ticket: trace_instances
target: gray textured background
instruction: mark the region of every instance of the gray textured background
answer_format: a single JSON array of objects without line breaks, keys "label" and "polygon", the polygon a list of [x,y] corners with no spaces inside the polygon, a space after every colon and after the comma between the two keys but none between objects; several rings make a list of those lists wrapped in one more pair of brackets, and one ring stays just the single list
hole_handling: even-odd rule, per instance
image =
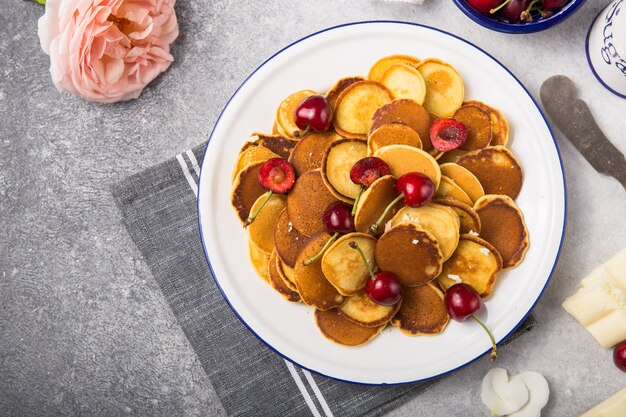
[{"label": "gray textured background", "polygon": [[[293,40],[325,27],[349,21],[372,19],[410,20],[447,29],[485,48],[517,74],[536,98],[542,80],[558,72],[573,77],[602,127],[622,151],[626,151],[625,120],[626,102],[601,89],[586,65],[583,46],[588,25],[607,0],[588,0],[578,13],[557,28],[535,35],[517,36],[493,33],[470,22],[449,0],[427,0],[424,6],[368,0],[289,1],[285,0],[179,1],[176,7],[182,32],[173,49],[176,62],[134,102],[104,106],[59,94],[50,81],[48,57],[41,52],[35,29],[43,8],[25,0],[0,0],[0,359],[0,415],[223,415],[222,409],[198,361],[122,225],[109,192],[109,185],[198,143],[208,136],[222,107],[239,83],[268,56]],[[617,182],[597,174],[564,138],[556,131],[564,162],[568,186],[568,223],[562,255],[552,282],[535,310],[542,325],[504,349],[498,363],[512,371],[537,370],[546,375],[553,392],[545,416],[575,416],[626,385],[626,376],[613,367],[610,351],[602,349],[559,307],[564,298],[575,290],[579,279],[604,259],[626,246],[626,194]],[[479,398],[480,380],[490,365],[481,360],[454,374],[433,389],[394,412],[393,416],[488,416]]]}]

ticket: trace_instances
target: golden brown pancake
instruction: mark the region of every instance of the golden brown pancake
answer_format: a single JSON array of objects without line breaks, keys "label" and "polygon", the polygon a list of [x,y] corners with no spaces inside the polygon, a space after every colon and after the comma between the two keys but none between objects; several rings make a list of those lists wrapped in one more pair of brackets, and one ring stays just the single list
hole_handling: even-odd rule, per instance
[{"label": "golden brown pancake", "polygon": [[372,124],[372,117],[378,109],[391,101],[392,97],[388,89],[380,84],[372,81],[361,81],[352,84],[345,88],[338,98],[335,105],[334,122],[335,130],[343,136],[366,139]]},{"label": "golden brown pancake", "polygon": [[323,180],[330,191],[338,198],[345,202],[352,203],[359,191],[359,186],[351,181],[350,176],[350,171],[357,161],[367,156],[367,145],[365,141],[358,139],[343,139],[332,142],[327,148],[322,161],[322,167],[321,171]]},{"label": "golden brown pancake", "polygon": [[[395,189],[395,180],[391,174],[380,178],[364,191],[359,200],[355,216],[355,226],[356,230],[363,233],[367,233],[369,229],[378,219],[387,207],[397,196]],[[392,208],[386,216],[375,234],[378,235],[383,233],[386,223],[392,218],[403,203],[400,201]]]},{"label": "golden brown pancake", "polygon": [[445,329],[449,320],[449,316],[443,301],[443,295],[440,290],[431,284],[428,284],[420,286],[403,288],[402,303],[399,310],[391,321],[394,326],[398,327],[401,332],[408,335],[432,335],[440,333]]},{"label": "golden brown pancake", "polygon": [[454,181],[468,196],[471,199],[472,203],[485,194],[482,186],[479,180],[469,171],[465,168],[455,163],[445,163],[440,165],[440,167],[442,174]]},{"label": "golden brown pancake", "polygon": [[293,302],[297,302],[301,301],[299,294],[288,287],[285,283],[279,271],[277,265],[281,262],[275,249],[270,257],[268,269],[269,273],[269,281],[271,286],[282,296],[289,301]]},{"label": "golden brown pancake", "polygon": [[288,266],[278,257],[277,265],[277,270],[285,285],[293,291],[297,292],[297,288],[295,282],[295,274],[294,269]]},{"label": "golden brown pancake", "polygon": [[464,88],[463,81],[461,77],[454,67],[440,60],[430,58],[420,62],[417,68],[425,80],[427,88],[426,96],[423,105],[426,110],[439,116],[445,118],[452,116],[457,109],[462,105],[464,97]]},{"label": "golden brown pancake", "polygon": [[364,291],[361,291],[347,298],[345,303],[338,308],[347,319],[362,326],[371,327],[377,327],[388,323],[400,308],[401,301],[391,306],[384,306],[373,301]]},{"label": "golden brown pancake", "polygon": [[471,235],[462,235],[457,248],[453,256],[444,263],[442,271],[438,278],[439,285],[445,290],[456,283],[461,282],[472,286],[481,297],[488,297],[492,292],[496,279],[496,275],[502,268],[503,261],[498,251],[490,244],[486,241],[478,237]]},{"label": "golden brown pancake", "polygon": [[363,233],[349,233],[341,237],[326,250],[322,259],[321,267],[326,278],[337,290],[341,295],[352,295],[359,292],[365,285],[370,276],[368,270],[359,254],[359,252],[349,246],[350,242],[354,242],[358,244],[372,268],[374,268],[374,248],[377,240],[371,235]]},{"label": "golden brown pancake", "polygon": [[414,129],[419,135],[422,145],[422,149],[428,152],[432,149],[432,144],[430,140],[430,134],[431,116],[421,105],[412,100],[406,99],[394,100],[388,104],[379,108],[373,116],[370,134],[384,124],[395,123],[402,123]]},{"label": "golden brown pancake", "polygon": [[304,303],[315,307],[321,310],[327,310],[341,305],[344,301],[345,297],[338,293],[336,289],[329,283],[321,269],[321,257],[305,266],[304,262],[318,253],[330,238],[327,233],[323,232],[312,236],[310,241],[300,254],[297,260],[294,270],[295,283],[299,294]]},{"label": "golden brown pancake", "polygon": [[389,165],[392,175],[397,178],[407,173],[412,172],[422,173],[430,178],[436,187],[440,185],[441,173],[438,163],[429,153],[417,148],[405,145],[388,145],[377,150],[373,156],[383,159]]},{"label": "golden brown pancake", "polygon": [[443,174],[441,177],[441,181],[435,195],[438,197],[449,197],[454,198],[467,204],[472,206],[473,202],[471,199],[463,189],[456,184],[453,180]]},{"label": "golden brown pancake", "polygon": [[432,203],[420,207],[414,208],[406,206],[399,210],[392,220],[392,227],[402,223],[413,223],[424,228],[432,233],[438,242],[443,256],[444,261],[450,257],[455,250],[459,241],[460,232],[459,234],[460,220],[458,215],[452,208],[442,205]]},{"label": "golden brown pancake", "polygon": [[510,151],[503,146],[494,146],[471,152],[459,159],[457,163],[467,169],[475,175],[481,183],[486,194],[504,194],[514,199],[518,196],[522,186],[523,180],[522,169],[518,162]]},{"label": "golden brown pancake", "polygon": [[479,216],[472,207],[456,199],[449,197],[434,197],[433,202],[438,204],[445,205],[453,209],[459,215],[460,221],[460,234],[475,233],[480,233],[481,225]]},{"label": "golden brown pancake", "polygon": [[330,105],[333,110],[334,110],[337,100],[340,94],[350,85],[360,81],[364,81],[364,78],[360,76],[355,76],[351,77],[345,77],[339,80],[329,89],[325,95],[326,99]]},{"label": "golden brown pancake", "polygon": [[310,236],[317,232],[325,230],[325,226],[322,221],[322,217],[327,207],[332,203],[338,200],[330,191],[324,183],[320,170],[314,170],[305,173],[298,178],[293,188],[287,195],[287,210],[288,216],[294,227],[304,235]]},{"label": "golden brown pancake", "polygon": [[312,90],[301,90],[290,95],[283,100],[278,107],[276,115],[277,125],[279,132],[287,137],[292,138],[294,137],[294,132],[299,132],[300,130],[295,123],[295,111],[299,103],[306,97],[318,94]]},{"label": "golden brown pancake", "polygon": [[337,308],[326,311],[315,310],[315,321],[322,335],[331,341],[342,345],[351,346],[355,346],[363,344],[371,340],[375,337],[383,330],[386,325],[382,325],[378,327],[367,327],[359,325],[345,318],[339,310]]},{"label": "golden brown pancake", "polygon": [[492,131],[491,120],[489,114],[477,106],[469,105],[463,105],[454,113],[453,118],[458,121],[462,122],[466,126],[468,133],[466,141],[458,149],[469,151],[477,150],[489,146],[492,136]]},{"label": "golden brown pancake", "polygon": [[294,146],[288,139],[276,134],[272,135],[267,135],[259,132],[255,132],[251,135],[251,139],[257,138],[254,142],[247,141],[241,148],[240,153],[252,147],[259,146],[265,147],[283,159],[288,159]]},{"label": "golden brown pancake", "polygon": [[492,138],[490,144],[491,146],[495,146],[499,145],[506,146],[508,142],[509,132],[509,126],[504,114],[497,109],[479,101],[472,100],[464,103],[464,104],[477,106],[488,113],[490,117],[492,129]]},{"label": "golden brown pancake", "polygon": [[443,257],[438,242],[432,233],[416,225],[412,224],[401,224],[384,233],[377,242],[374,253],[377,264],[381,270],[395,273],[401,285],[406,286],[416,286],[423,285],[433,280],[441,271]]},{"label": "golden brown pancake", "polygon": [[299,141],[294,148],[289,159],[295,171],[297,177],[308,171],[321,168],[323,158],[332,142],[343,138],[335,132],[328,131],[326,132],[312,132],[308,134]]},{"label": "golden brown pancake", "polygon": [[[274,231],[277,220],[281,212],[285,211],[286,205],[286,198],[284,195],[273,193],[266,202],[264,207],[258,214],[253,223],[248,226],[248,230],[250,239],[258,248],[267,253],[271,253],[274,248]],[[256,212],[261,205],[265,200],[269,192],[260,196],[251,209],[251,212]]]},{"label": "golden brown pancake", "polygon": [[274,242],[279,258],[288,266],[292,268],[295,267],[296,260],[299,254],[308,242],[308,237],[299,232],[293,225],[289,219],[286,208],[279,216],[276,222],[274,232]]},{"label": "golden brown pancake", "polygon": [[411,65],[403,64],[397,64],[391,66],[385,73],[381,83],[391,91],[394,99],[411,99],[421,105],[425,99],[426,91],[426,85],[423,77],[420,72]]},{"label": "golden brown pancake", "polygon": [[269,263],[271,254],[265,252],[260,249],[250,240],[248,242],[249,250],[249,254],[251,262],[255,270],[259,276],[269,283]]},{"label": "golden brown pancake", "polygon": [[378,60],[371,68],[368,75],[368,79],[378,82],[382,80],[385,73],[391,66],[399,64],[406,64],[414,66],[418,65],[420,61],[419,59],[413,56],[407,55],[401,55],[397,54],[384,57]]},{"label": "golden brown pancake", "polygon": [[262,146],[250,146],[252,147],[247,147],[244,151],[240,153],[235,164],[232,175],[232,181],[234,182],[238,174],[242,169],[251,164],[259,162],[264,162],[272,158],[278,158],[279,156],[267,148]]},{"label": "golden brown pancake", "polygon": [[233,189],[231,198],[231,202],[237,213],[242,223],[245,224],[251,208],[259,196],[267,191],[258,183],[258,174],[260,169],[264,162],[256,162],[239,171],[233,185]]},{"label": "golden brown pancake", "polygon": [[437,160],[439,164],[450,163],[455,163],[463,156],[468,153],[468,152],[457,149],[452,150],[447,152],[444,152]]},{"label": "golden brown pancake", "polygon": [[522,261],[529,245],[529,237],[522,213],[510,197],[503,195],[485,195],[475,203],[474,208],[479,216],[481,221],[481,228],[480,237],[492,244],[500,254],[503,260],[503,268],[508,269],[516,266]]},{"label": "golden brown pancake", "polygon": [[406,145],[422,149],[422,143],[418,133],[410,127],[402,123],[389,123],[380,126],[369,135],[368,140],[368,155],[372,155],[376,151],[381,148],[388,145],[399,144]]}]

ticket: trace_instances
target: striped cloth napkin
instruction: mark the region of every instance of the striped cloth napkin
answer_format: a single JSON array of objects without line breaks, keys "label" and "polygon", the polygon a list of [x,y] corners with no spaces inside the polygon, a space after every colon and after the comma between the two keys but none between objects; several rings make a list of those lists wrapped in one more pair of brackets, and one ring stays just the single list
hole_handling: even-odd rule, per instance
[{"label": "striped cloth napkin", "polygon": [[[237,318],[222,297],[209,271],[199,237],[196,204],[201,163],[206,143],[130,177],[113,187],[112,193],[121,213],[127,230],[139,249],[208,376],[228,416],[376,416],[384,414],[434,385],[437,379],[412,384],[389,386],[371,386],[347,383],[316,375],[282,358],[256,338]],[[516,335],[533,327],[536,323],[530,315]]]}]

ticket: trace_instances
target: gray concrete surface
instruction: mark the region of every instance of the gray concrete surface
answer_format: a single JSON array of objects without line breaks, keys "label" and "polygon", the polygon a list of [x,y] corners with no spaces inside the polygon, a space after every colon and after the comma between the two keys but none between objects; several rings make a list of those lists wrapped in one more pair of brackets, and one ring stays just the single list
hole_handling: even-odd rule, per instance
[{"label": "gray concrete surface", "polygon": [[[587,26],[607,1],[589,0],[575,16],[551,31],[518,37],[491,32],[472,23],[448,0],[427,0],[424,6],[369,0],[322,0],[313,2],[278,0],[249,0],[178,1],[176,6],[182,33],[172,50],[177,62],[134,102],[104,106],[59,94],[50,81],[48,57],[41,52],[35,29],[44,8],[28,1],[0,0],[0,415],[109,415],[207,416],[224,414],[212,388],[158,289],[121,224],[108,190],[110,185],[203,140],[209,134],[219,112],[237,85],[268,56],[288,43],[314,31],[348,21],[375,19],[411,20],[449,30],[481,46],[509,66],[536,98],[542,80],[558,72],[573,77],[604,129],[622,151],[626,151],[624,111],[626,102],[605,91],[594,79],[585,62],[583,47]],[[557,131],[567,176],[569,215],[562,255],[552,282],[535,310],[542,325],[503,350],[499,364],[515,372],[534,369],[546,375],[553,392],[544,416],[575,416],[626,385],[626,375],[614,368],[609,351],[601,348],[559,307],[563,299],[575,290],[579,278],[626,244],[626,194],[617,182],[597,174]],[[389,415],[396,416],[488,416],[479,399],[480,380],[490,365],[479,360]]]}]

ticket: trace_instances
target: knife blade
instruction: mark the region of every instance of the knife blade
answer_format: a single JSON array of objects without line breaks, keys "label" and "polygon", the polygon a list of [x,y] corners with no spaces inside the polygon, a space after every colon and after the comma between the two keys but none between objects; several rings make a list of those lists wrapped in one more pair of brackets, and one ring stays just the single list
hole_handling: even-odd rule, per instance
[{"label": "knife blade", "polygon": [[564,75],[556,75],[545,80],[540,89],[540,96],[544,107],[551,118],[570,141],[593,167],[597,172],[615,177],[626,190],[626,157],[611,143],[598,126],[586,102],[578,97],[576,87],[573,81]]}]

